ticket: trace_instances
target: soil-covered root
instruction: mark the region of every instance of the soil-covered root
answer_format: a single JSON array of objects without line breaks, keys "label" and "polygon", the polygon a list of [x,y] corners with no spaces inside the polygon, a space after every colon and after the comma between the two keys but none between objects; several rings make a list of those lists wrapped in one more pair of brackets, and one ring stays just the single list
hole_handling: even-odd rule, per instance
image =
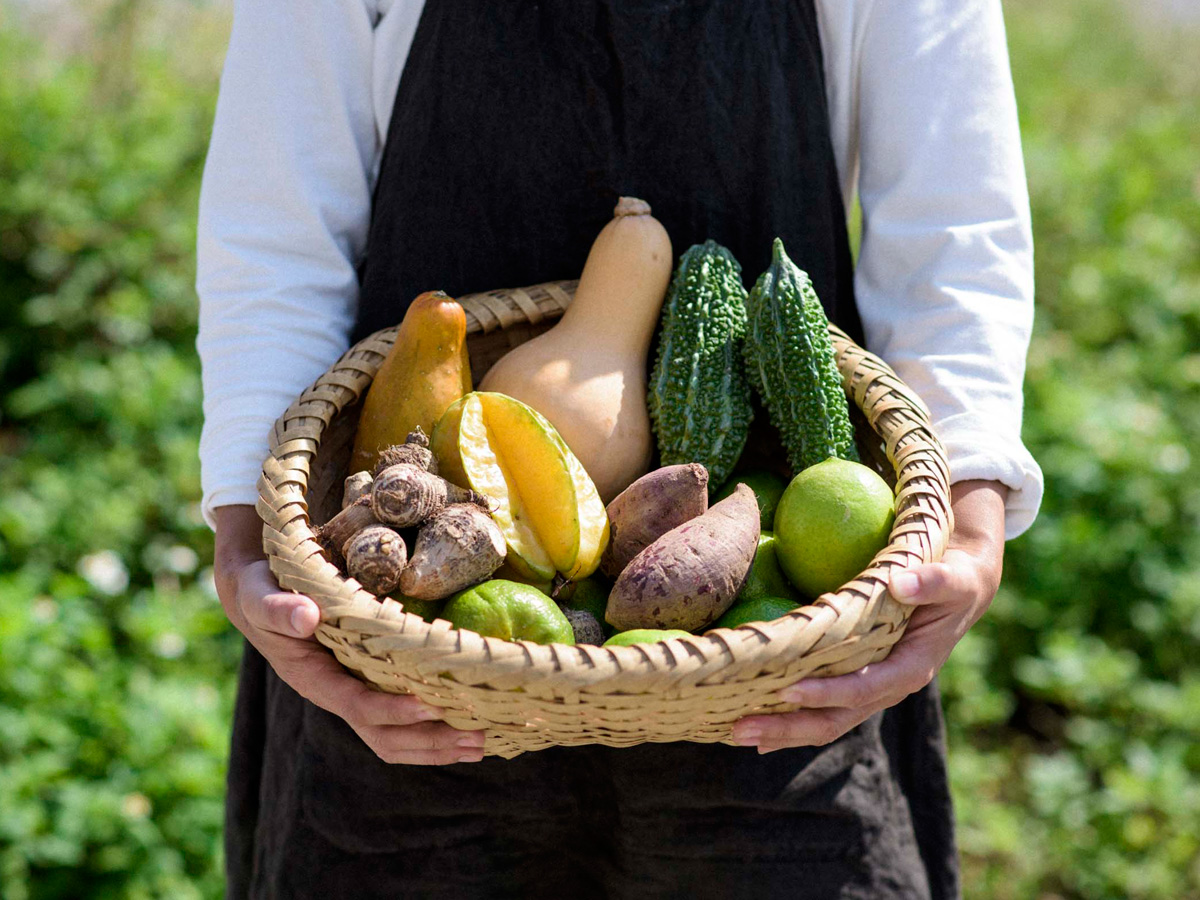
[{"label": "soil-covered root", "polygon": [[490,503],[484,495],[456,486],[420,467],[409,463],[401,463],[387,468],[376,475],[371,495],[372,510],[380,521],[398,528],[420,525],[450,504],[469,503],[487,509]]},{"label": "soil-covered root", "polygon": [[368,495],[371,491],[373,480],[372,474],[364,470],[347,477],[344,481],[344,490],[342,504],[342,509],[347,508],[364,495]]},{"label": "soil-covered root", "polygon": [[418,466],[436,475],[438,471],[436,459],[430,449],[430,441],[421,428],[417,427],[414,431],[409,433],[404,444],[390,446],[381,451],[373,474],[377,476],[385,469],[391,466],[406,463]]},{"label": "soil-covered root", "polygon": [[347,540],[362,529],[380,523],[372,510],[370,495],[364,495],[343,509],[327,522],[316,529],[317,539],[335,564],[344,570],[345,564],[342,549]]},{"label": "soil-covered root", "polygon": [[380,596],[386,595],[398,585],[407,561],[407,548],[400,534],[385,525],[371,525],[359,531],[345,542],[342,552],[346,561],[348,574],[360,582],[366,590]]},{"label": "soil-covered root", "polygon": [[503,562],[506,554],[506,544],[503,534],[487,512],[475,504],[457,503],[446,507],[422,526],[418,534],[411,559],[400,577],[400,589],[405,595],[423,600],[441,599],[489,578]]}]

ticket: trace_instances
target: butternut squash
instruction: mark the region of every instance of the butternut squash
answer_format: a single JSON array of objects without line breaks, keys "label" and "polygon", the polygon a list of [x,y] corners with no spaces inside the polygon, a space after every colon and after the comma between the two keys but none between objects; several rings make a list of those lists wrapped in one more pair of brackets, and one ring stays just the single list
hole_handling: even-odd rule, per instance
[{"label": "butternut squash", "polygon": [[482,390],[504,393],[533,407],[553,424],[593,481],[605,504],[649,469],[654,448],[646,402],[647,357],[673,266],[671,239],[643,200],[621,197],[611,220],[598,235],[589,253],[574,299],[559,323],[545,333],[513,349],[495,364],[480,384]]},{"label": "butternut squash", "polygon": [[364,399],[350,465],[350,472],[373,471],[380,452],[388,446],[404,443],[408,434],[419,427],[429,436],[448,406],[472,390],[472,381],[466,346],[466,319],[462,307],[442,291],[419,294],[406,312],[391,350],[381,366]]}]

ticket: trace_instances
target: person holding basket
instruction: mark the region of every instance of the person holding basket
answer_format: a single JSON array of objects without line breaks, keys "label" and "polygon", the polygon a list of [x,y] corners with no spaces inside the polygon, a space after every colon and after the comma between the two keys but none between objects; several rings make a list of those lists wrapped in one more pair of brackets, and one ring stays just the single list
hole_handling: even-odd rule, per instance
[{"label": "person holding basket", "polygon": [[[205,515],[216,531],[216,585],[230,621],[246,636],[229,771],[226,842],[229,897],[775,897],[950,898],[960,894],[937,673],[959,639],[986,610],[1000,582],[1004,541],[1029,527],[1041,502],[1041,472],[1020,441],[1021,383],[1032,318],[1032,256],[1028,201],[999,0],[884,3],[879,0],[552,0],[506,3],[335,0],[318,6],[238,0],[200,203],[198,262],[205,419],[202,446]],[[320,612],[310,598],[280,590],[263,558],[255,486],[274,418],[354,341],[400,320],[413,297],[435,288],[458,294],[574,276],[619,194],[648,198],[678,248],[715,238],[751,272],[763,270],[777,235],[810,275],[831,321],[888,362],[928,405],[951,462],[955,529],[943,561],[896,574],[889,590],[917,610],[889,658],[848,675],[802,681],[783,693],[799,712],[743,719],[734,729],[735,746],[686,743],[551,748],[508,760],[483,756],[483,733],[453,730],[419,699],[370,691],[312,639]],[[861,255],[853,263],[846,221],[855,192],[863,212]]]}]

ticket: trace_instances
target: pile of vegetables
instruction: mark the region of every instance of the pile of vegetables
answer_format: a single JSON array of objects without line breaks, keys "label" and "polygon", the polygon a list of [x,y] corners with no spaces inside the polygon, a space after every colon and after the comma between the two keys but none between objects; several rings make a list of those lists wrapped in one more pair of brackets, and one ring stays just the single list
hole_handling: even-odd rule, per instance
[{"label": "pile of vegetables", "polygon": [[[739,471],[758,396],[785,448],[777,466],[795,475],[827,459],[856,460],[853,431],[823,312],[809,280],[776,240],[770,266],[747,293],[739,264],[727,249],[711,241],[688,248],[673,273],[671,240],[643,201],[623,197],[589,254],[573,303],[557,325],[502,357],[473,391],[462,306],[441,292],[424,293],[413,302],[364,402],[342,509],[318,533],[330,558],[377,596],[390,595],[416,613],[504,639],[621,645],[773,619],[835,584],[784,575],[804,570],[794,538],[806,501],[796,500],[788,480],[767,471]],[[866,548],[890,525],[889,508],[875,517]],[[779,521],[790,530],[778,539],[771,529]]]}]

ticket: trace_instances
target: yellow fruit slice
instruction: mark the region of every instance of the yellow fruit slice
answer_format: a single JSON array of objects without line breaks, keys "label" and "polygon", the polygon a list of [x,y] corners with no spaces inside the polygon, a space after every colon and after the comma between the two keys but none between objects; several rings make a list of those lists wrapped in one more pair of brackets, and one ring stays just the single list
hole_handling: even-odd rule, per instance
[{"label": "yellow fruit slice", "polygon": [[494,501],[493,518],[504,536],[508,547],[507,563],[527,579],[542,581],[553,579],[556,568],[533,527],[533,521],[523,505],[520,491],[511,466],[496,451],[495,432],[487,426],[480,397],[478,393],[467,396],[461,410],[458,442],[462,467],[471,487]]},{"label": "yellow fruit slice", "polygon": [[463,407],[467,398],[463,397],[451,404],[435,425],[430,440],[430,449],[437,462],[439,475],[452,483],[462,487],[470,487],[462,462],[458,442]]},{"label": "yellow fruit slice", "polygon": [[610,530],[606,508],[600,498],[596,487],[579,460],[559,437],[574,482],[579,524],[579,547],[575,562],[571,568],[562,570],[567,580],[574,581],[587,577],[595,572],[609,540]]},{"label": "yellow fruit slice", "polygon": [[568,462],[569,451],[549,422],[528,406],[502,394],[478,391],[488,431],[497,455],[514,478],[523,508],[536,535],[558,571],[565,573],[575,567],[579,555],[581,526],[575,479]]}]

